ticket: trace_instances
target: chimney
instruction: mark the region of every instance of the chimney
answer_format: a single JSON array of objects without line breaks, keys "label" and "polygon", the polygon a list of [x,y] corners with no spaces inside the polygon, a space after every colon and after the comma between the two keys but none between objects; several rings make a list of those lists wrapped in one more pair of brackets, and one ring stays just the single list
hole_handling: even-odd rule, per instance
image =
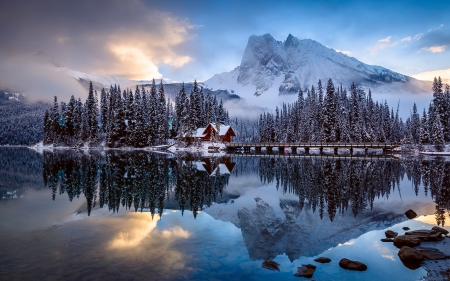
[{"label": "chimney", "polygon": [[220,123],[218,122],[216,122],[216,128],[219,134],[220,130]]}]

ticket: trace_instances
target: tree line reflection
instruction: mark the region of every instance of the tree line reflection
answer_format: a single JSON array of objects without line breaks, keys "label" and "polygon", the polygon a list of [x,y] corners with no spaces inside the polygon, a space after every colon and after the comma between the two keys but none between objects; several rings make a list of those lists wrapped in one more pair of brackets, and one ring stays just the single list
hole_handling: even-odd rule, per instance
[{"label": "tree line reflection", "polygon": [[191,210],[195,218],[205,206],[211,206],[212,202],[224,201],[224,190],[229,183],[231,173],[238,178],[254,174],[258,175],[262,184],[273,184],[284,192],[294,193],[298,196],[300,208],[307,208],[319,213],[322,219],[326,214],[332,222],[337,215],[350,210],[355,217],[362,209],[372,208],[376,199],[382,197],[388,199],[391,192],[401,192],[400,183],[406,176],[412,185],[417,196],[422,192],[436,203],[436,220],[439,225],[445,225],[445,213],[450,211],[450,163],[441,159],[428,159],[416,157],[404,160],[384,159],[338,159],[314,157],[302,158],[279,157],[273,158],[245,157],[176,157],[166,154],[150,153],[141,151],[125,152],[114,151],[83,153],[73,151],[67,152],[44,152],[43,177],[44,183],[52,192],[53,199],[59,194],[67,193],[70,200],[83,194],[86,198],[88,215],[96,205],[101,208],[105,207],[116,213],[120,208],[133,209],[137,211],[148,211],[162,215],[164,209]]},{"label": "tree line reflection", "polygon": [[97,203],[100,208],[106,207],[113,212],[118,212],[120,207],[137,211],[150,211],[152,216],[156,213],[161,216],[168,203],[175,201],[177,206],[170,206],[179,209],[183,212],[187,209],[193,212],[194,216],[205,206],[210,206],[221,195],[223,190],[228,183],[230,173],[227,169],[227,160],[206,158],[199,159],[181,158],[174,158],[163,154],[139,152],[120,153],[116,151],[108,151],[102,154],[95,152],[88,154],[76,152],[44,152],[44,164],[43,173],[44,183],[52,192],[52,198],[55,199],[56,195],[67,193],[70,201],[83,194],[87,201],[88,216]]}]

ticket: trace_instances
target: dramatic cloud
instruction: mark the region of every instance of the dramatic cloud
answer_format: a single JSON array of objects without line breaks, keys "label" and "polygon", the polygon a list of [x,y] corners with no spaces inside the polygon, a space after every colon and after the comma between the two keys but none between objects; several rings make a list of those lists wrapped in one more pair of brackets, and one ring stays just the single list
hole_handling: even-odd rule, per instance
[{"label": "dramatic cloud", "polygon": [[425,52],[438,53],[444,52],[448,46],[449,45],[444,45],[440,46],[434,46],[426,48],[421,48],[420,50]]},{"label": "dramatic cloud", "polygon": [[[180,19],[166,12],[158,11],[146,4],[136,0],[128,1],[110,1],[106,4],[101,0],[69,2],[54,0],[39,2],[29,0],[16,2],[6,1],[0,3],[0,65],[1,82],[0,88],[10,88],[29,92],[33,88],[36,96],[55,95],[63,91],[58,84],[76,88],[74,79],[69,84],[60,72],[51,70],[61,65],[71,69],[93,74],[123,77],[142,80],[162,77],[161,67],[180,68],[193,61],[193,57],[184,52],[183,44],[196,37],[190,32],[197,28],[185,19]],[[35,53],[43,54],[51,59],[35,59]],[[47,87],[41,87],[44,83],[49,83]]]}]

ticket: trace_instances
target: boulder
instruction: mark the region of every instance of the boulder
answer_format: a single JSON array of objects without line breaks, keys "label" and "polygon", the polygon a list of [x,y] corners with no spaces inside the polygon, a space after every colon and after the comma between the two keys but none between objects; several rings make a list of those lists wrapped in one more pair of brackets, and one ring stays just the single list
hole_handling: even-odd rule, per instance
[{"label": "boulder", "polygon": [[436,260],[449,258],[449,257],[439,250],[435,248],[423,247],[419,247],[415,249],[415,250],[421,253],[424,257],[425,258],[431,260]]},{"label": "boulder", "polygon": [[317,267],[311,264],[302,264],[302,266],[297,268],[298,272],[293,275],[297,277],[302,277],[311,278],[313,275]]},{"label": "boulder", "polygon": [[321,263],[327,263],[331,262],[331,259],[324,257],[320,257],[314,260],[315,261]]},{"label": "boulder", "polygon": [[439,241],[443,240],[442,234],[439,232],[432,230],[413,230],[415,231],[411,231],[405,232],[406,237],[407,236],[413,236],[419,238],[422,242]]},{"label": "boulder", "polygon": [[408,227],[403,227],[402,229],[406,231],[411,229]]},{"label": "boulder", "polygon": [[398,248],[402,248],[403,246],[414,247],[419,246],[421,242],[421,239],[413,235],[402,235],[400,236],[395,237],[393,242],[396,247]]},{"label": "boulder", "polygon": [[443,235],[447,235],[449,232],[449,231],[443,228],[436,226],[435,226],[431,229],[437,232],[439,232],[443,234]]},{"label": "boulder", "polygon": [[408,219],[412,219],[416,217],[417,217],[417,215],[413,210],[409,209],[409,210],[405,212],[405,214]]},{"label": "boulder", "polygon": [[262,264],[262,267],[266,269],[277,271],[280,271],[279,266],[279,264],[277,262],[269,260],[264,260]]},{"label": "boulder", "polygon": [[357,261],[353,261],[346,258],[344,258],[340,260],[339,265],[342,268],[348,270],[363,271],[367,270],[367,265],[364,264],[364,263]]},{"label": "boulder", "polygon": [[385,234],[386,238],[394,238],[399,235],[398,234],[398,233],[391,230],[387,230],[386,232],[385,230]]},{"label": "boulder", "polygon": [[394,239],[390,238],[384,238],[380,240],[383,242],[394,242]]},{"label": "boulder", "polygon": [[411,269],[416,269],[420,267],[420,263],[424,260],[424,255],[420,252],[417,250],[407,246],[404,246],[399,250],[398,255],[403,264],[407,267]]}]

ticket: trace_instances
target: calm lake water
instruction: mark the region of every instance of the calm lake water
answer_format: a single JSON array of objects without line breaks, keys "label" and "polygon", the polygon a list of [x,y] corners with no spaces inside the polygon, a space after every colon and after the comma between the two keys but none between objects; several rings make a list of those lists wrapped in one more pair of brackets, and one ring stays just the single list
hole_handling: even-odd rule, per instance
[{"label": "calm lake water", "polygon": [[[0,280],[300,280],[307,279],[292,276],[300,265],[310,263],[318,266],[312,280],[418,280],[427,273],[424,269],[410,270],[403,266],[392,243],[381,243],[385,230],[391,229],[402,234],[404,225],[413,229],[430,228],[439,223],[449,230],[450,186],[450,161],[444,158],[428,158],[352,157],[271,157],[227,155],[219,157],[195,155],[173,155],[164,153],[107,151],[86,153],[71,151],[45,152],[41,154],[25,148],[0,148]],[[364,273],[342,270],[337,263],[344,257],[364,262],[369,268]],[[273,260],[280,264],[278,272],[261,267],[263,260]],[[420,216],[414,220],[407,220],[403,213],[412,207]],[[312,261],[319,256],[328,257],[333,261],[328,264],[320,264]]]}]

